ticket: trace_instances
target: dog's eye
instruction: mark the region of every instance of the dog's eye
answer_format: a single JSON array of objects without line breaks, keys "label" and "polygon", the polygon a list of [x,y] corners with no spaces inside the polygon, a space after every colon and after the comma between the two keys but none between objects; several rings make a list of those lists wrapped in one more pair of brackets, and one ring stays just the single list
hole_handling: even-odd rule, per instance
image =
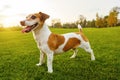
[{"label": "dog's eye", "polygon": [[30,17],[33,19],[35,19],[37,17],[33,15],[33,16]]}]

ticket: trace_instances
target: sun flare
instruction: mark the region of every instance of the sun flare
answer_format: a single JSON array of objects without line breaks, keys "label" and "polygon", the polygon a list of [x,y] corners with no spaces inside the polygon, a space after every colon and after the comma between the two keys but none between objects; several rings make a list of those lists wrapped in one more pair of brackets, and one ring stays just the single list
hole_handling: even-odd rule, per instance
[{"label": "sun flare", "polygon": [[3,20],[3,26],[5,27],[9,27],[11,24],[11,19],[7,18],[8,19]]},{"label": "sun flare", "polygon": [[18,22],[20,21],[18,17],[8,17],[4,19],[3,22],[2,22],[4,27],[10,27],[15,26],[20,24]]}]

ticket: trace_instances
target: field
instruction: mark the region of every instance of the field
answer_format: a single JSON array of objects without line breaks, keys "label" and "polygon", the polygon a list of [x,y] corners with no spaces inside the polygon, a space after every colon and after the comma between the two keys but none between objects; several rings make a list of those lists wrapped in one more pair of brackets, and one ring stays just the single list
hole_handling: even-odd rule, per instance
[{"label": "field", "polygon": [[[4,31],[0,32],[0,80],[120,80],[120,27],[117,27],[113,28],[100,28],[102,29],[89,28],[83,29],[84,32],[89,39],[92,47],[94,51],[96,59],[95,61],[91,61],[90,59],[90,55],[83,50],[81,49],[80,48],[77,56],[75,59],[71,59],[69,58],[72,54],[74,52],[70,51],[66,52],[61,55],[54,56],[53,66],[54,72],[51,74],[47,73],[47,68],[46,63],[39,67],[36,66],[36,62],[37,64],[39,60],[39,51],[34,40],[32,36],[32,33],[24,34],[19,31]],[[57,29],[50,29],[55,33],[60,33],[75,32],[79,30],[77,29],[59,29],[55,28]]]}]

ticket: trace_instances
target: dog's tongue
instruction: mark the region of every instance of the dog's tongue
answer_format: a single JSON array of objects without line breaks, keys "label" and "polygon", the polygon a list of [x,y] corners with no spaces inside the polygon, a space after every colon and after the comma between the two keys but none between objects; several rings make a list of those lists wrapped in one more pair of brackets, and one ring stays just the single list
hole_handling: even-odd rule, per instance
[{"label": "dog's tongue", "polygon": [[32,29],[30,28],[32,27],[28,26],[22,30],[23,33],[27,32],[26,33],[30,31]]}]

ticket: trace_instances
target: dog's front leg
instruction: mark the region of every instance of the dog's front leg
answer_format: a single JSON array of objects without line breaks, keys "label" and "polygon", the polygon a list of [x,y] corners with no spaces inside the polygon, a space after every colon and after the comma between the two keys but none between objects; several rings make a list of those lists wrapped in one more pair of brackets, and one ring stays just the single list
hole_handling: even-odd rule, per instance
[{"label": "dog's front leg", "polygon": [[47,53],[47,62],[48,72],[51,73],[53,72],[52,66],[53,58],[53,52],[49,52],[51,53]]},{"label": "dog's front leg", "polygon": [[40,50],[40,56],[39,63],[35,65],[40,66],[44,63],[45,52],[44,54],[44,52]]}]

